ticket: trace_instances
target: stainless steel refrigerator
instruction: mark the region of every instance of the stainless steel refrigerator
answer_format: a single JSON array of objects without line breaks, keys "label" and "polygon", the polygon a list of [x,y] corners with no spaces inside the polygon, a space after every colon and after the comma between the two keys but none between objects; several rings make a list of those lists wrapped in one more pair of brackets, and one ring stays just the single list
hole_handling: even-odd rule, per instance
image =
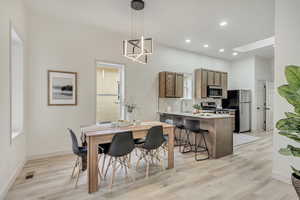
[{"label": "stainless steel refrigerator", "polygon": [[222,100],[222,107],[226,109],[235,109],[235,128],[234,132],[240,133],[243,132],[250,132],[251,130],[251,90],[229,90],[228,93],[228,98]]}]

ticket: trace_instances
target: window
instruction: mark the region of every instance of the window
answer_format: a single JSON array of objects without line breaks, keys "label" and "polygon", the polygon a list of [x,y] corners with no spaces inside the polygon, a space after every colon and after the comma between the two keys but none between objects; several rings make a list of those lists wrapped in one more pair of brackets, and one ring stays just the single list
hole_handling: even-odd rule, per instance
[{"label": "window", "polygon": [[182,98],[187,99],[192,99],[192,74],[184,74],[184,97]]},{"label": "window", "polygon": [[23,42],[13,27],[11,25],[10,38],[10,102],[11,120],[10,124],[11,128],[11,137],[14,138],[18,135],[23,132],[23,107],[24,102],[23,91],[23,76],[24,60],[23,56],[24,52]]}]

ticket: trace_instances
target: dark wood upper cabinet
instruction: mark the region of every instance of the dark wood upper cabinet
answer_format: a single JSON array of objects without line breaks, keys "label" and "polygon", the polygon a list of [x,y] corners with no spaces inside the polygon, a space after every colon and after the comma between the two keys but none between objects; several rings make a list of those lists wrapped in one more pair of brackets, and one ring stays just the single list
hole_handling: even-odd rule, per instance
[{"label": "dark wood upper cabinet", "polygon": [[160,72],[159,75],[159,97],[164,98],[182,98],[183,96],[183,74],[172,72]]},{"label": "dark wood upper cabinet", "polygon": [[207,90],[208,86],[217,86],[222,87],[222,98],[227,98],[228,77],[228,76],[227,72],[214,71],[205,69],[196,69],[195,72],[195,97],[199,99],[202,98],[207,98]]},{"label": "dark wood upper cabinet", "polygon": [[214,85],[217,86],[221,86],[221,72],[214,72]]},{"label": "dark wood upper cabinet", "polygon": [[201,95],[199,95],[203,98],[207,98],[207,90],[208,84],[207,86],[208,80],[208,71],[206,70],[201,70],[202,72],[201,76],[200,74],[201,78]]},{"label": "dark wood upper cabinet", "polygon": [[184,75],[179,73],[176,73],[175,84],[175,97],[180,98],[184,97],[183,96],[184,84],[183,86],[184,82]]},{"label": "dark wood upper cabinet", "polygon": [[215,81],[214,78],[215,80],[215,72],[213,71],[208,71],[208,74],[207,78],[208,76],[207,85],[214,85]]},{"label": "dark wood upper cabinet", "polygon": [[221,75],[221,81],[222,91],[223,95],[222,93],[222,98],[225,99],[227,98],[228,82],[228,73],[224,72],[222,72]]}]

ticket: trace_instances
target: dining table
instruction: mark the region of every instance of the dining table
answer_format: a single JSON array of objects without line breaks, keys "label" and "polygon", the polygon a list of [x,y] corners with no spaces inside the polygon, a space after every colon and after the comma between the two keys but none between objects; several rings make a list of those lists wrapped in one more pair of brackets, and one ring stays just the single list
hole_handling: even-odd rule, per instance
[{"label": "dining table", "polygon": [[146,122],[141,122],[137,124],[133,124],[126,126],[119,126],[108,124],[109,125],[97,124],[89,125],[85,126],[81,126],[81,131],[83,136],[84,136],[87,143],[87,157],[88,191],[89,193],[93,193],[98,191],[101,180],[98,180],[98,145],[101,144],[111,143],[112,139],[115,134],[130,131],[132,131],[134,139],[144,138],[147,134],[149,129],[154,126],[163,126],[163,135],[168,135],[168,165],[167,169],[171,169],[174,168],[174,132],[175,128],[174,125],[161,122],[157,121],[148,121]]}]

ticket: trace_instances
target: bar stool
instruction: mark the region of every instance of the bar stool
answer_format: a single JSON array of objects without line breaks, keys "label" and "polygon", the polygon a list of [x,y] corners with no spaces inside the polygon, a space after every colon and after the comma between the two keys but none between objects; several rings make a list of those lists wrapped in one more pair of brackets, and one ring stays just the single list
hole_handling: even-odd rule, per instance
[{"label": "bar stool", "polygon": [[181,153],[182,139],[182,131],[184,130],[186,131],[184,124],[184,119],[181,117],[175,117],[173,123],[175,126],[175,134],[177,129],[178,131],[179,129],[179,137],[177,137],[176,133],[175,136],[175,145],[178,146],[179,146],[179,150]]},{"label": "bar stool", "polygon": [[[207,144],[205,137],[205,135],[209,134],[209,131],[200,128],[200,124],[199,120],[186,119],[185,122],[185,127],[187,131],[187,141],[184,147],[190,147],[190,151],[186,151],[188,152],[192,151],[194,146],[195,159],[196,161],[200,161],[209,159],[210,157],[210,156]],[[207,157],[203,158],[198,158],[200,152],[201,153],[203,152],[207,152]],[[191,144],[190,139],[190,134],[193,133],[194,133],[194,140],[195,144],[193,145]],[[204,146],[201,145],[202,139],[204,142]],[[199,138],[200,136],[200,142],[199,140],[198,136]],[[182,152],[185,153],[187,152]]]}]

